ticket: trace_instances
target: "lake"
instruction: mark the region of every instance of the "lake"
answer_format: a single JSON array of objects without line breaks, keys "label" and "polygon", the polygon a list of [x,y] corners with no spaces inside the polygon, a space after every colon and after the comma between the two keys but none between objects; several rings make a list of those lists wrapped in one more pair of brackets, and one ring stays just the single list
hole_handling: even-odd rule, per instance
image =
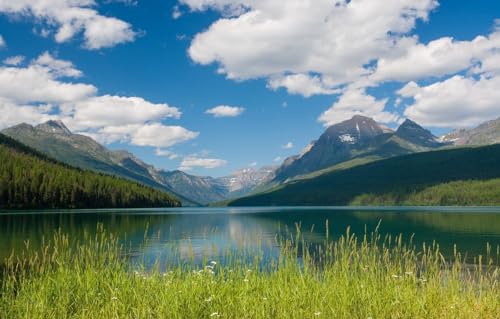
[{"label": "lake", "polygon": [[378,208],[312,207],[260,207],[256,208],[205,208],[74,210],[0,212],[0,260],[4,260],[13,250],[19,251],[28,239],[33,247],[40,247],[43,238],[51,238],[55,230],[59,229],[75,237],[81,238],[85,231],[95,232],[98,223],[102,224],[106,230],[110,230],[130,247],[132,257],[143,256],[152,260],[161,254],[164,261],[169,259],[170,246],[179,247],[181,252],[199,259],[203,256],[220,259],[230,251],[244,248],[249,254],[262,252],[270,257],[278,254],[278,237],[292,238],[299,224],[304,240],[311,244],[322,244],[327,232],[327,220],[329,239],[335,239],[344,234],[349,226],[351,232],[362,236],[366,230],[371,233],[380,222],[380,234],[402,235],[408,241],[413,235],[413,243],[418,247],[425,243],[438,242],[445,257],[451,256],[455,244],[459,251],[470,256],[484,255],[488,242],[495,252],[500,243],[500,207],[488,208]]}]

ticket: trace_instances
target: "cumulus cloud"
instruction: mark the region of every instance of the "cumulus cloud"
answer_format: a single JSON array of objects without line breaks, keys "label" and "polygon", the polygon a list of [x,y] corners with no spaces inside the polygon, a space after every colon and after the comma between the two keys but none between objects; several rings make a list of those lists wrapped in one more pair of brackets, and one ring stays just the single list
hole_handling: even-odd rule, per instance
[{"label": "cumulus cloud", "polygon": [[399,117],[397,114],[386,111],[385,107],[387,103],[387,99],[378,100],[374,97],[366,93],[364,89],[350,88],[344,92],[334,104],[319,117],[319,121],[324,123],[325,126],[329,126],[349,119],[354,115],[361,115],[370,117],[381,123],[393,123],[398,121]]},{"label": "cumulus cloud", "polygon": [[67,42],[78,34],[82,34],[85,40],[84,47],[92,50],[115,46],[118,44],[133,41],[137,35],[130,24],[117,18],[104,16],[100,14],[95,8],[98,4],[93,0],[18,0],[14,1],[10,0],[0,0],[0,12],[9,15],[13,15],[34,18],[37,23],[44,23],[44,30],[49,30],[55,33],[54,37],[57,43]]},{"label": "cumulus cloud", "polygon": [[5,47],[6,45],[5,41],[2,35],[0,35],[0,48]]},{"label": "cumulus cloud", "polygon": [[266,78],[272,79],[269,85],[273,88],[284,86],[291,92],[301,93],[297,86],[297,81],[304,81],[314,88],[303,92],[307,94],[324,94],[334,87],[354,80],[368,72],[365,65],[381,56],[399,51],[406,34],[413,28],[417,19],[427,20],[429,11],[437,6],[436,0],[392,0],[384,1],[384,5],[371,0],[335,1],[327,0],[307,1],[255,0],[181,0],[193,10],[215,9],[223,13],[223,17],[216,21],[206,30],[196,35],[188,51],[190,56],[195,62],[205,65],[215,63],[219,64],[219,72],[226,74],[228,78],[235,79]]},{"label": "cumulus cloud", "polygon": [[294,147],[292,146],[294,146],[292,142],[289,142],[281,147],[284,149],[290,149]]},{"label": "cumulus cloud", "polygon": [[17,66],[23,63],[25,58],[25,57],[21,55],[16,55],[18,56],[12,56],[5,59],[3,61],[4,64],[12,66]]},{"label": "cumulus cloud", "polygon": [[137,145],[144,146],[167,147],[196,138],[200,134],[197,132],[190,131],[180,126],[167,126],[157,123],[152,124],[147,124],[140,127],[132,136],[131,143]]},{"label": "cumulus cloud", "polygon": [[[192,60],[202,65],[216,64],[219,72],[230,79],[239,80],[262,78],[267,81],[267,87],[273,90],[284,88],[290,94],[299,94],[305,97],[321,94],[341,94],[336,102],[320,116],[319,120],[327,126],[349,118],[355,114],[370,116],[384,123],[396,122],[400,120],[398,115],[385,110],[388,99],[377,99],[365,93],[368,87],[378,87],[381,83],[393,81],[405,84],[412,81],[425,80],[443,88],[458,84],[456,75],[468,74],[460,81],[477,91],[500,75],[500,29],[498,19],[494,24],[493,31],[488,35],[479,35],[471,40],[464,41],[450,37],[441,37],[423,44],[412,32],[418,20],[426,21],[430,12],[438,6],[438,0],[388,0],[381,4],[373,0],[304,1],[255,0],[179,0],[193,11],[215,10],[221,12],[221,17],[193,38],[188,53]],[[463,106],[459,112],[460,123],[472,123],[483,117],[476,114],[473,108]],[[434,112],[423,107],[423,97],[415,96],[416,102],[404,112],[426,121],[418,112]],[[440,123],[429,113],[426,120],[436,125],[447,126],[455,125],[452,118],[444,115]],[[432,85],[418,89],[430,95]],[[402,99],[396,99],[396,105],[406,105]]]},{"label": "cumulus cloud", "polygon": [[75,122],[74,127],[79,128],[129,125],[140,124],[150,121],[159,121],[165,118],[180,118],[181,114],[178,108],[169,106],[168,104],[155,104],[138,97],[127,97],[107,95],[97,96],[74,102],[61,105],[64,114],[71,114],[72,122]]},{"label": "cumulus cloud", "polygon": [[236,117],[243,113],[245,109],[242,107],[230,106],[224,105],[220,105],[213,108],[206,110],[205,113],[208,114],[212,115],[215,117]]},{"label": "cumulus cloud", "polygon": [[48,103],[61,103],[80,100],[95,94],[97,90],[94,86],[86,84],[64,82],[59,79],[62,76],[73,76],[80,75],[80,71],[73,68],[72,64],[58,59],[55,67],[52,57],[52,65],[45,63],[44,55],[40,56],[42,64],[38,59],[26,67],[0,67],[0,96],[13,101],[21,103],[29,103],[33,102]]},{"label": "cumulus cloud", "polygon": [[404,114],[408,117],[424,125],[438,127],[468,127],[473,126],[490,119],[500,117],[500,89],[500,77],[482,77],[477,80],[473,78],[461,76],[457,75],[449,79],[426,86],[420,86],[414,82],[411,82],[399,90],[399,94],[406,98],[411,98],[415,101],[407,107]]},{"label": "cumulus cloud", "polygon": [[103,143],[123,142],[141,146],[168,147],[197,137],[199,133],[191,131],[180,126],[173,126],[162,124],[165,120],[171,118],[178,119],[181,115],[180,110],[165,103],[152,103],[140,97],[129,97],[109,95],[97,95],[97,88],[92,85],[65,81],[66,78],[76,79],[84,75],[71,62],[58,59],[45,52],[26,66],[0,66],[0,129],[22,122],[36,124],[52,119],[62,119],[70,129],[76,132],[90,136]]},{"label": "cumulus cloud", "polygon": [[322,79],[318,76],[312,76],[305,74],[295,74],[291,75],[288,75],[271,78],[268,82],[268,87],[276,91],[279,88],[286,88],[289,94],[299,94],[305,97],[309,97],[315,95],[319,95],[323,94],[325,95],[334,94],[339,92],[339,90],[332,89],[323,83]]},{"label": "cumulus cloud", "polygon": [[485,59],[489,59],[497,52],[500,47],[500,32],[495,32],[487,37],[479,36],[470,41],[457,41],[450,37],[444,37],[430,42],[426,45],[417,43],[415,38],[414,42],[403,55],[390,57],[385,57],[378,60],[376,71],[371,77],[375,81],[414,81],[422,78],[433,77],[440,77],[456,73],[471,67]]},{"label": "cumulus cloud", "polygon": [[187,171],[191,170],[196,167],[208,169],[211,169],[221,167],[226,165],[227,161],[222,159],[208,158],[203,158],[195,156],[186,156],[182,161],[179,168],[181,170]]}]

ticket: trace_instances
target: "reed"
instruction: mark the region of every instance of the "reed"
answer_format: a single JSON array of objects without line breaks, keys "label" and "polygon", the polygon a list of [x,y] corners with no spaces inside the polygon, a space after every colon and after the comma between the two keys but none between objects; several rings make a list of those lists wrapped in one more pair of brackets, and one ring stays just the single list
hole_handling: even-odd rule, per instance
[{"label": "reed", "polygon": [[143,263],[131,263],[126,250],[116,237],[99,227],[99,231],[94,235],[87,234],[83,240],[77,241],[59,231],[37,251],[32,250],[27,242],[25,249],[6,260],[1,276],[0,301],[0,318],[58,318],[353,318],[498,318],[500,311],[500,271],[498,265],[499,251],[488,248],[485,256],[478,256],[475,265],[466,264],[460,253],[456,252],[451,260],[444,259],[437,244],[416,247],[410,242],[404,242],[401,236],[380,236],[376,230],[359,237],[348,232],[338,240],[332,241],[327,236],[321,246],[313,247],[305,243],[299,229],[294,237],[281,240],[280,255],[274,260],[264,262],[263,254],[237,253],[222,260],[204,259],[202,266],[179,252],[165,265],[159,262],[149,268]]}]

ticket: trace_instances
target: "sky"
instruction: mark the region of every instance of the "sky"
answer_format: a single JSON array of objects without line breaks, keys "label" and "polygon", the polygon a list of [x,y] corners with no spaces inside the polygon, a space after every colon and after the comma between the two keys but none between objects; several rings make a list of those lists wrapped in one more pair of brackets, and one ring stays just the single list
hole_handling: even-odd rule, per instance
[{"label": "sky", "polygon": [[410,118],[439,135],[456,128],[471,127],[500,116],[500,2],[489,0],[464,1],[454,0],[289,0],[0,0],[0,129],[24,122],[34,125],[52,119],[61,120],[74,132],[90,136],[111,149],[127,149],[144,161],[164,170],[181,169],[196,175],[224,176],[240,168],[280,164],[285,157],[298,153],[329,126],[348,119],[357,114],[368,116],[394,129],[406,118]]}]

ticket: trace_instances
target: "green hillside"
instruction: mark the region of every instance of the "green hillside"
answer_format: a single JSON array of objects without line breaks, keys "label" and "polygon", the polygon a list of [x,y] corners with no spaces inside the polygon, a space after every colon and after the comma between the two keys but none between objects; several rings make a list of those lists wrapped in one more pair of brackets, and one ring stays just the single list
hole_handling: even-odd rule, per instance
[{"label": "green hillside", "polygon": [[451,149],[407,155],[373,162],[340,170],[336,170],[310,179],[297,180],[273,189],[267,192],[239,199],[229,202],[229,206],[297,205],[500,205],[500,144],[482,147]]},{"label": "green hillside", "polygon": [[92,208],[159,207],[180,206],[179,201],[168,194],[139,184],[122,179],[75,168],[58,162],[0,133],[0,208],[28,209],[33,208]]}]

